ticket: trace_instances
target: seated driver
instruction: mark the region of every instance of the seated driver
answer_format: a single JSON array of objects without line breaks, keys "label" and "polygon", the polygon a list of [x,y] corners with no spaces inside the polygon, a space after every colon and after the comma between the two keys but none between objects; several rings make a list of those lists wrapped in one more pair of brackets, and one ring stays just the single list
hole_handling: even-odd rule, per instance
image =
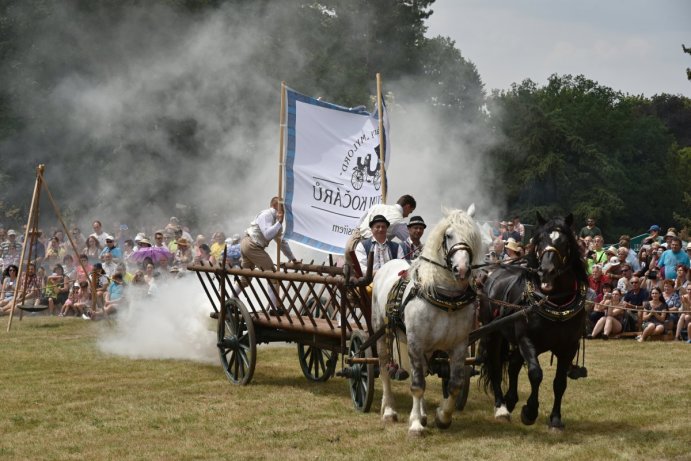
[{"label": "seated driver", "polygon": [[372,233],[372,237],[368,239],[362,239],[357,245],[355,249],[355,253],[363,273],[366,271],[368,255],[372,247],[374,254],[373,275],[387,262],[393,259],[404,259],[405,255],[402,246],[388,239],[387,232],[390,225],[389,221],[382,215],[375,215],[370,221],[369,226]]}]

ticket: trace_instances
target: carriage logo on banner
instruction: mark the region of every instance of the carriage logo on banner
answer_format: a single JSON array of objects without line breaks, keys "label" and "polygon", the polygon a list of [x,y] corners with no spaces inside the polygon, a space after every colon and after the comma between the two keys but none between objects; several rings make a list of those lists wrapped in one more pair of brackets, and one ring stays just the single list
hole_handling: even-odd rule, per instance
[{"label": "carriage logo on banner", "polygon": [[[303,95],[287,88],[286,93],[287,139],[285,163],[285,187],[286,227],[285,238],[317,250],[334,254],[343,254],[346,242],[369,207],[382,202],[382,176],[378,111],[369,114],[363,107],[347,108]],[[384,156],[385,170],[389,160],[388,123],[384,109]]]}]

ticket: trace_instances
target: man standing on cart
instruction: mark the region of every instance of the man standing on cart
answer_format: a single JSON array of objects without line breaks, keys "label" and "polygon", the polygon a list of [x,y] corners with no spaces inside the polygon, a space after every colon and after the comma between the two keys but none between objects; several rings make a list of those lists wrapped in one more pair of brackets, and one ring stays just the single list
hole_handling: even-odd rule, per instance
[{"label": "man standing on cart", "polygon": [[[274,270],[274,262],[265,250],[272,240],[276,241],[284,255],[292,262],[297,262],[287,241],[282,239],[283,231],[284,208],[278,197],[272,197],[270,207],[260,212],[251,223],[240,243],[241,255],[241,268],[246,269],[253,269],[257,267],[263,270]],[[273,284],[275,288],[268,291],[272,307],[269,312],[273,315],[281,315],[285,312],[278,304],[274,290],[277,292],[277,284]],[[242,280],[245,286],[249,282]]]}]

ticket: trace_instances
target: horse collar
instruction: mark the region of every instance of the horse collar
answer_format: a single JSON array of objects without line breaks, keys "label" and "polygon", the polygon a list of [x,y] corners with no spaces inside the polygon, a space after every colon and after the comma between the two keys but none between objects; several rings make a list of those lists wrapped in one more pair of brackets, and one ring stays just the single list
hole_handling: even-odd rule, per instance
[{"label": "horse collar", "polygon": [[[584,308],[587,289],[585,284],[579,284],[576,281],[575,292],[573,298],[565,304],[559,305],[555,304],[549,301],[549,295],[537,302],[537,312],[543,317],[549,320],[565,321],[572,318]],[[534,286],[529,282],[526,287],[526,294],[534,300],[538,299]]]},{"label": "horse collar", "polygon": [[460,292],[461,293],[454,291],[453,294],[446,294],[441,291],[445,290],[433,289],[431,292],[420,290],[417,284],[414,289],[417,293],[417,295],[424,299],[436,307],[448,312],[454,312],[459,310],[474,302],[477,296],[476,292],[469,284],[468,288]]}]

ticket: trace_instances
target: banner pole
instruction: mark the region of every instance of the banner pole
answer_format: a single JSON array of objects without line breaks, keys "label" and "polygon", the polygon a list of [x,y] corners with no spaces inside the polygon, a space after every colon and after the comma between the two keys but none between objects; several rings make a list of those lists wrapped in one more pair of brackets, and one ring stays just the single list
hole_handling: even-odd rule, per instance
[{"label": "banner pole", "polygon": [[386,156],[385,135],[384,137],[383,120],[382,87],[381,73],[376,73],[377,99],[377,104],[379,117],[378,118],[378,123],[380,147],[380,170],[382,198],[382,203],[385,204],[387,195],[387,185],[385,165]]},{"label": "banner pole", "polygon": [[[283,191],[284,154],[284,143],[285,123],[286,125],[285,116],[286,92],[286,82],[282,80],[281,85],[280,112],[279,121],[279,126],[280,130],[279,135],[279,150],[278,173],[278,189],[279,207],[283,207],[285,214]],[[277,257],[276,255],[277,266],[280,266],[281,252],[281,245],[277,243]]]}]

